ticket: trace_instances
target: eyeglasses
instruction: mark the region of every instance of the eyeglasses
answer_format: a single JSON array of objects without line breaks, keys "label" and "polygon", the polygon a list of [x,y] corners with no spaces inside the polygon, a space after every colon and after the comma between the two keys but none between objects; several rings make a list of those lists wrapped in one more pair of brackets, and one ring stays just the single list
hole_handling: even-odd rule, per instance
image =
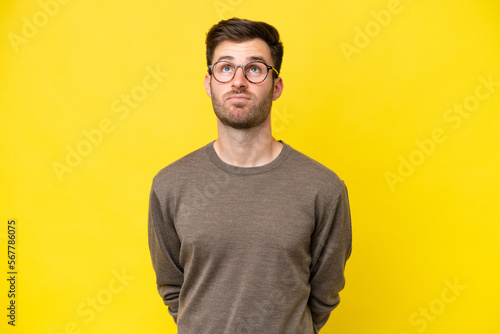
[{"label": "eyeglasses", "polygon": [[253,61],[248,63],[244,65],[235,66],[232,62],[221,60],[208,67],[213,76],[218,82],[222,83],[226,83],[232,80],[234,77],[238,68],[241,67],[244,75],[246,79],[250,82],[254,84],[261,83],[267,78],[269,70],[273,70],[279,76],[279,72],[273,67],[269,66],[265,63],[261,61]]}]

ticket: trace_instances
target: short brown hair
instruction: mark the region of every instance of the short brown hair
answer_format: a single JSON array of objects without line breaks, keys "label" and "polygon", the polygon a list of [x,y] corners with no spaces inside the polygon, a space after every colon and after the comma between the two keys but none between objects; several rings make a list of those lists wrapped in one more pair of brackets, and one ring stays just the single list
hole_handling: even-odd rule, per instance
[{"label": "short brown hair", "polygon": [[221,21],[210,29],[206,37],[206,50],[207,66],[212,64],[214,52],[217,46],[224,41],[229,41],[238,43],[248,41],[257,38],[262,39],[269,47],[274,67],[279,73],[281,67],[283,55],[283,46],[276,28],[264,22],[235,18]]}]

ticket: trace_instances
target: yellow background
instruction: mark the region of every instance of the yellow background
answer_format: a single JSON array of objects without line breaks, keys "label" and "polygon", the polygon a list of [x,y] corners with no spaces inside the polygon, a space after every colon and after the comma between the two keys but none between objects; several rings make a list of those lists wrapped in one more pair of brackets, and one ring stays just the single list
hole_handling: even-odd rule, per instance
[{"label": "yellow background", "polygon": [[[321,333],[415,334],[420,333],[499,333],[498,302],[500,295],[500,191],[499,167],[500,157],[500,1],[488,0],[251,1],[247,0],[195,1],[72,1],[43,9],[43,3],[54,4],[53,0],[32,1],[2,1],[0,8],[0,138],[1,142],[0,199],[1,277],[7,277],[7,220],[17,220],[17,327],[7,326],[7,280],[1,279],[1,333],[176,333],[175,326],[157,292],[147,244],[147,208],[151,178],[164,166],[216,138],[216,124],[211,103],[204,90],[203,77],[206,72],[204,39],[207,30],[221,19],[235,16],[266,21],[278,28],[286,49],[281,73],[286,89],[273,108],[275,136],[332,169],[346,182],[350,196],[354,237],[353,252],[346,269],[347,282],[340,304]],[[58,177],[53,162],[64,164],[69,150],[79,147],[89,153]],[[89,149],[83,131],[97,129],[104,120],[109,131]],[[133,92],[142,99],[126,115],[120,98]],[[154,89],[143,90],[150,69],[164,73]],[[469,102],[467,118],[449,110]],[[481,82],[489,79],[498,85],[487,88]],[[356,49],[351,54],[345,52],[346,44]],[[432,135],[440,131],[439,143]],[[400,177],[388,182],[388,175]],[[156,82],[148,78],[149,88]]]}]

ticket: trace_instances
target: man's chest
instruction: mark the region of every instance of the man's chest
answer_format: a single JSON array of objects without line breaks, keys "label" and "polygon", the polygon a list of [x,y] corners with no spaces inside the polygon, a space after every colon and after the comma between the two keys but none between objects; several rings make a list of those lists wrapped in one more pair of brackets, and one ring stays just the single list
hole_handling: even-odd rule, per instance
[{"label": "man's chest", "polygon": [[199,184],[184,191],[178,200],[175,212],[175,226],[182,245],[183,253],[192,255],[205,256],[229,257],[233,254],[240,254],[256,252],[262,255],[285,257],[302,256],[310,250],[310,239],[315,227],[314,206],[314,198],[306,192],[293,186],[286,186],[278,180],[274,182],[242,182],[237,183],[230,179],[219,179],[219,182],[209,182],[209,187]]}]

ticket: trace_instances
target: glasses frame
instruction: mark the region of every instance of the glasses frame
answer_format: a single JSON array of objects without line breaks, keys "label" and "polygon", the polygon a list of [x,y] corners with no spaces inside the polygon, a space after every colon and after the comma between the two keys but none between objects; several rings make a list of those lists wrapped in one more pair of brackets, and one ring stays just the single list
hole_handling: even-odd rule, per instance
[{"label": "glasses frame", "polygon": [[[273,67],[269,65],[262,61],[257,60],[248,62],[244,65],[239,65],[237,66],[233,63],[229,61],[223,59],[218,61],[213,64],[208,66],[209,70],[209,74],[217,81],[221,83],[228,83],[233,80],[236,74],[238,68],[241,67],[245,78],[246,78],[246,80],[253,84],[256,84],[261,83],[267,79],[269,72],[271,69],[275,72],[277,76],[279,76],[279,72]],[[260,63],[264,64],[267,68],[266,75],[263,79],[263,80],[256,82],[249,79],[246,74],[245,69],[246,66],[252,63]],[[228,80],[226,81],[221,81],[218,79],[216,77],[213,73],[213,67],[219,63],[222,62],[226,62],[232,64],[234,68],[233,76]]]}]

